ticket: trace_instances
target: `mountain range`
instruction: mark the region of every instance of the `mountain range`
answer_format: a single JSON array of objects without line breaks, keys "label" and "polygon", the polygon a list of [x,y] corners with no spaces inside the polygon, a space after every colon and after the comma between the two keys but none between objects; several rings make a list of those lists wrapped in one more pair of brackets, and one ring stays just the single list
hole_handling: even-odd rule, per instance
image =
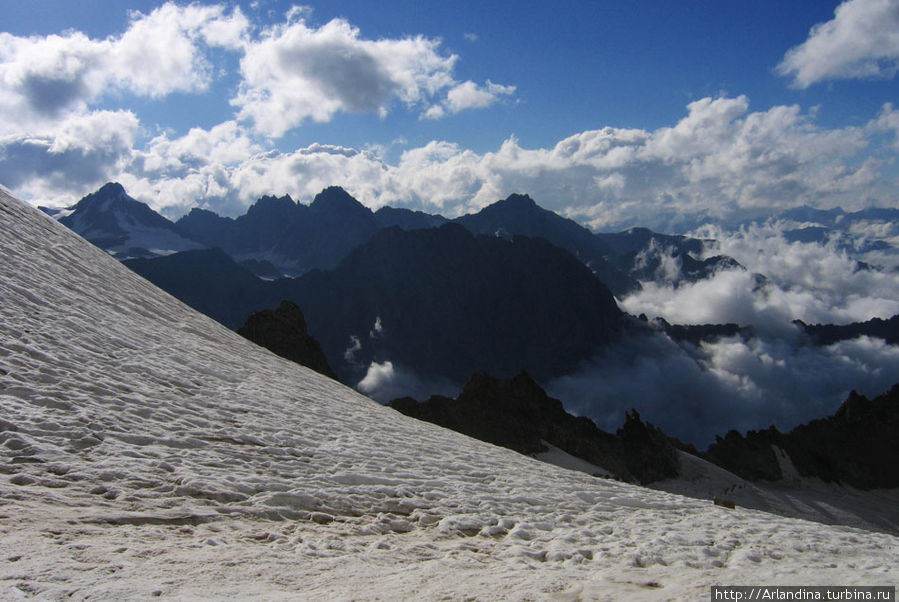
[{"label": "mountain range", "polygon": [[786,238],[792,241],[815,242],[826,242],[832,238],[836,239],[840,245],[858,251],[892,250],[891,245],[884,240],[864,238],[854,244],[844,238],[868,223],[876,223],[887,228],[886,236],[896,236],[899,222],[899,209],[871,207],[854,212],[847,212],[840,208],[825,210],[804,206],[782,211],[776,218],[795,226],[785,231]]},{"label": "mountain range", "polygon": [[332,269],[352,250],[368,240],[375,232],[392,226],[405,230],[429,229],[454,221],[473,233],[504,237],[522,236],[541,238],[567,251],[584,263],[618,296],[640,289],[640,280],[651,279],[663,255],[685,262],[685,277],[692,280],[706,277],[722,267],[738,266],[731,258],[700,259],[705,241],[688,237],[659,234],[639,227],[621,233],[597,233],[539,206],[527,195],[514,194],[475,213],[450,220],[441,216],[386,206],[373,213],[338,186],[324,189],[308,206],[287,197],[264,196],[255,202],[244,215],[234,218],[224,217],[197,207],[173,223],[152,211],[149,207],[127,196],[120,184],[109,183],[64,211],[44,210],[95,244],[122,259],[156,257],[191,249],[218,248],[261,277],[296,276],[313,269]]},{"label": "mountain range", "polygon": [[[473,214],[452,220],[404,209],[383,208],[373,213],[337,186],[323,190],[308,207],[287,197],[262,197],[242,216],[232,220],[197,208],[174,224],[128,196],[118,184],[108,184],[56,217],[171,294],[236,331],[256,311],[275,308],[285,299],[298,305],[306,317],[309,333],[320,342],[328,362],[342,382],[367,386],[366,392],[384,402],[398,395],[454,394],[472,374],[484,371],[506,379],[525,370],[541,383],[565,374],[624,337],[631,320],[618,309],[613,294],[626,294],[653,280],[672,287],[714,276],[719,270],[743,269],[732,257],[705,255],[709,241],[634,228],[625,232],[598,234],[540,207],[526,195],[512,195]],[[752,330],[740,325],[671,325],[657,318],[652,326],[676,340],[692,343],[735,335],[753,336]],[[802,326],[819,345],[834,340],[827,327]],[[864,334],[889,338],[890,321],[866,326]],[[842,339],[860,331],[851,325],[840,330]],[[134,245],[137,232],[146,244]]]},{"label": "mountain range", "polygon": [[421,379],[463,382],[473,373],[484,370],[511,376],[524,369],[542,379],[564,374],[603,345],[611,343],[621,332],[624,317],[609,290],[580,262],[566,252],[542,240],[516,236],[513,240],[489,236],[475,236],[460,226],[452,223],[433,229],[404,231],[396,227],[384,229],[344,258],[334,271],[313,270],[293,279],[285,278],[269,282],[256,278],[220,250],[191,251],[153,259],[130,259],[124,264],[198,310],[235,329],[255,310],[276,306],[283,300],[293,301],[303,310],[310,331],[321,343],[329,362],[343,382],[359,383],[371,365],[388,363],[414,372]]},{"label": "mountain range", "polygon": [[403,209],[383,208],[373,213],[339,187],[325,188],[307,207],[287,197],[263,197],[235,220],[196,208],[174,224],[128,196],[119,184],[109,183],[56,218],[179,299],[235,330],[253,313],[288,300],[301,307],[310,331],[321,343],[330,364],[343,382],[359,383],[373,367],[390,366],[424,382],[441,382],[452,389],[480,370],[509,377],[523,370],[542,380],[563,375],[619,336],[624,318],[613,297],[641,287],[635,276],[646,277],[660,253],[684,260],[686,278],[701,278],[703,269],[713,273],[723,262],[692,259],[703,251],[703,241],[638,230],[602,236],[542,208],[526,195],[513,195],[476,213],[453,220]]}]

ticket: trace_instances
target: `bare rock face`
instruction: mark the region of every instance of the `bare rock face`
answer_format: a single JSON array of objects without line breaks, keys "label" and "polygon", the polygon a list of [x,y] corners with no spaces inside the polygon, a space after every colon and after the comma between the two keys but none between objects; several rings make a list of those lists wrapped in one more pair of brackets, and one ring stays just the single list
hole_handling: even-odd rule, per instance
[{"label": "bare rock face", "polygon": [[744,436],[735,431],[729,432],[724,438],[718,437],[705,454],[707,459],[748,480],[779,480],[783,477],[774,453],[774,446],[786,453],[800,474],[807,477],[815,477],[828,482],[844,483],[859,489],[892,488],[899,486],[899,440],[895,437],[899,426],[899,383],[889,391],[871,400],[853,391],[834,414],[796,427],[788,433],[781,433],[774,426],[761,431],[750,431]]},{"label": "bare rock face", "polygon": [[237,332],[244,337],[282,357],[300,364],[336,380],[337,378],[330,366],[317,340],[309,335],[304,317],[299,307],[290,301],[282,301],[279,307],[274,310],[266,309],[253,314]]},{"label": "bare rock face", "polygon": [[677,476],[679,467],[675,448],[665,435],[654,426],[642,422],[636,411],[628,413],[626,424],[614,435],[601,430],[588,418],[574,416],[566,412],[561,402],[546,395],[542,388],[524,372],[511,379],[498,379],[486,374],[474,374],[456,400],[436,395],[421,404],[408,397],[390,401],[390,406],[405,414],[446,427],[479,439],[529,455],[546,451],[546,442],[574,456],[603,467],[620,479],[644,484],[658,480]]}]

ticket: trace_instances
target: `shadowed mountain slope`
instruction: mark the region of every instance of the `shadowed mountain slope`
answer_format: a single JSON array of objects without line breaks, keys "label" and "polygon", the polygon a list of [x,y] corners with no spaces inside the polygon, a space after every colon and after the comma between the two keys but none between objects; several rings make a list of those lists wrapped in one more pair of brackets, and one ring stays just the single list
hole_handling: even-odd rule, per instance
[{"label": "shadowed mountain slope", "polygon": [[261,198],[249,208],[246,214],[235,219],[220,217],[208,211],[194,209],[176,223],[180,229],[208,246],[220,248],[237,260],[254,259],[268,261],[286,273],[297,274],[314,268],[331,269],[351,250],[369,238],[380,227],[373,213],[339,187],[330,187],[318,194],[309,206],[298,203],[286,195],[281,197],[267,196]]},{"label": "shadowed mountain slope", "polygon": [[133,260],[125,264],[182,300],[232,328],[238,328],[252,312],[274,306],[286,298],[300,306],[311,331],[321,343],[330,364],[343,382],[358,383],[373,362],[392,362],[426,378],[443,378],[462,383],[470,374],[483,370],[506,376],[525,370],[540,379],[561,375],[618,337],[623,316],[609,290],[581,263],[565,251],[542,240],[517,237],[511,241],[496,237],[474,236],[458,225],[448,224],[440,228],[407,232],[396,228],[384,229],[347,256],[334,271],[312,271],[298,278],[263,283],[220,251],[199,251],[147,261]]},{"label": "shadowed mountain slope", "polygon": [[352,359],[335,368],[342,379],[354,377],[371,363],[389,361],[409,368],[421,376],[449,378],[458,382],[481,370],[508,376],[525,370],[539,378],[562,374],[618,336],[622,315],[608,289],[581,263],[566,252],[542,240],[517,237],[511,241],[494,237],[476,237],[457,225],[448,224],[439,228],[406,232],[396,228],[383,230],[355,250],[332,272],[312,272],[296,280],[274,283],[285,298],[297,301],[332,362],[356,341],[359,345]]},{"label": "shadowed mountain slope", "polygon": [[579,224],[540,207],[528,195],[514,194],[505,199],[492,204],[477,213],[459,217],[455,221],[474,233],[510,237],[515,235],[542,238],[571,253],[591,268],[601,280],[618,296],[639,288],[639,283],[606,259],[613,252],[599,237]]}]

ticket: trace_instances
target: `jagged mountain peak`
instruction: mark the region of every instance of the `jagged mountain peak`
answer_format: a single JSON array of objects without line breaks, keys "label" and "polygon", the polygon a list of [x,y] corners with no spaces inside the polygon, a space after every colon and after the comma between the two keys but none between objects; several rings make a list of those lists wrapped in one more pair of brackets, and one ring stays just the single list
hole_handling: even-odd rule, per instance
[{"label": "jagged mountain peak", "polygon": [[553,244],[570,252],[588,266],[616,294],[620,295],[639,288],[639,284],[607,259],[611,254],[609,248],[596,234],[579,224],[539,205],[527,194],[513,194],[503,200],[498,201],[476,213],[459,217],[455,221],[474,233],[494,235],[509,238],[518,235],[543,238]]},{"label": "jagged mountain peak", "polygon": [[282,212],[294,211],[299,205],[288,195],[286,194],[280,197],[273,195],[265,195],[259,198],[254,204],[249,207],[246,215],[265,213]]},{"label": "jagged mountain peak", "polygon": [[108,182],[101,187],[95,194],[105,196],[115,196],[120,197],[127,196],[125,189],[119,182]]},{"label": "jagged mountain peak", "polygon": [[494,203],[495,206],[500,206],[505,208],[526,209],[530,209],[539,208],[536,202],[527,194],[513,193],[505,199]]},{"label": "jagged mountain peak", "polygon": [[114,182],[108,182],[96,191],[85,196],[72,208],[76,211],[97,210],[104,211],[108,210],[114,205],[118,207],[129,207],[138,209],[142,207],[152,211],[147,205],[129,196],[124,188],[120,183]]},{"label": "jagged mountain peak", "polygon": [[347,212],[351,211],[356,212],[362,211],[366,213],[371,213],[368,209],[341,187],[337,186],[330,186],[315,196],[309,207],[311,211],[320,213],[327,212]]},{"label": "jagged mountain peak", "polygon": [[201,244],[183,235],[172,222],[157,213],[148,205],[129,196],[121,184],[111,181],[95,192],[85,196],[68,211],[60,214],[59,221],[96,245],[120,258],[135,257],[148,257],[199,248]]}]

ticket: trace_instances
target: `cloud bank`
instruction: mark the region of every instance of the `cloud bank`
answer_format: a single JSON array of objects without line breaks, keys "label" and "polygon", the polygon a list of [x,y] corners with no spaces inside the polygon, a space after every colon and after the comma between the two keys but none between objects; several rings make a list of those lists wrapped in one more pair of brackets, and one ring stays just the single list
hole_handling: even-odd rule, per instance
[{"label": "cloud bank", "polygon": [[602,428],[613,431],[622,425],[626,409],[636,408],[643,418],[659,426],[667,433],[703,448],[717,435],[722,435],[729,430],[763,429],[773,424],[783,431],[802,423],[833,413],[852,389],[870,397],[881,394],[895,384],[899,373],[899,347],[886,345],[882,340],[865,337],[824,347],[815,347],[784,338],[724,339],[688,351],[660,335],[633,339],[626,344],[610,348],[573,374],[546,384],[549,394],[562,400],[568,410],[592,418]]},{"label": "cloud bank", "polygon": [[[368,207],[403,206],[453,216],[477,210],[514,192],[527,192],[542,205],[597,229],[619,229],[639,224],[663,231],[685,231],[705,221],[738,220],[802,204],[820,207],[898,204],[896,183],[889,164],[869,154],[884,136],[893,145],[897,110],[887,106],[864,127],[822,128],[795,106],[782,106],[751,113],[747,98],[706,98],[689,104],[686,116],[673,126],[651,130],[605,128],[572,135],[550,148],[524,149],[515,137],[507,140],[495,151],[479,154],[449,142],[436,141],[403,151],[396,162],[388,162],[378,152],[316,143],[287,153],[268,149],[236,120],[208,129],[196,128],[180,138],[159,133],[142,150],[114,147],[117,152],[115,163],[98,161],[95,171],[123,183],[132,195],[175,217],[198,205],[227,214],[239,214],[260,195],[277,193],[307,201],[328,185],[342,185]],[[17,190],[46,193],[42,201],[61,205],[81,198],[69,188],[55,191],[40,182],[41,172],[35,169],[31,178],[21,177]],[[19,137],[0,140],[5,163],[16,164]],[[57,134],[28,137],[28,141],[40,140],[49,153]]]},{"label": "cloud bank", "polygon": [[705,227],[692,234],[716,241],[706,249],[706,256],[721,254],[731,256],[747,269],[722,270],[709,279],[677,285],[665,281],[647,282],[641,291],[621,300],[621,307],[633,315],[644,313],[650,318],[661,317],[678,324],[733,323],[752,326],[761,333],[778,334],[792,332],[792,320],[799,319],[809,323],[847,323],[865,321],[875,317],[886,319],[899,313],[899,271],[863,265],[834,239],[826,243],[789,242],[785,237],[783,222],[748,225],[732,233],[717,227]]},{"label": "cloud bank", "polygon": [[692,283],[678,281],[680,266],[676,261],[664,266],[667,278],[645,283],[642,290],[619,301],[624,310],[635,315],[642,313],[678,324],[734,323],[753,327],[754,337],[747,339],[732,337],[698,345],[677,344],[661,333],[639,337],[605,351],[573,374],[549,383],[548,389],[573,411],[594,418],[603,428],[617,428],[630,406],[669,433],[704,448],[715,434],[765,428],[772,424],[783,430],[832,413],[854,388],[866,396],[877,396],[899,381],[899,347],[887,345],[882,339],[863,337],[821,347],[812,345],[793,321],[842,324],[899,315],[899,270],[860,264],[850,242],[865,240],[866,227],[886,236],[891,232],[867,222],[855,234],[859,239],[832,237],[824,242],[790,242],[784,233],[803,223],[786,220],[771,220],[730,231],[707,225],[692,234],[715,241],[707,245],[705,257],[723,253],[736,259],[746,269],[724,269],[707,279]]}]

